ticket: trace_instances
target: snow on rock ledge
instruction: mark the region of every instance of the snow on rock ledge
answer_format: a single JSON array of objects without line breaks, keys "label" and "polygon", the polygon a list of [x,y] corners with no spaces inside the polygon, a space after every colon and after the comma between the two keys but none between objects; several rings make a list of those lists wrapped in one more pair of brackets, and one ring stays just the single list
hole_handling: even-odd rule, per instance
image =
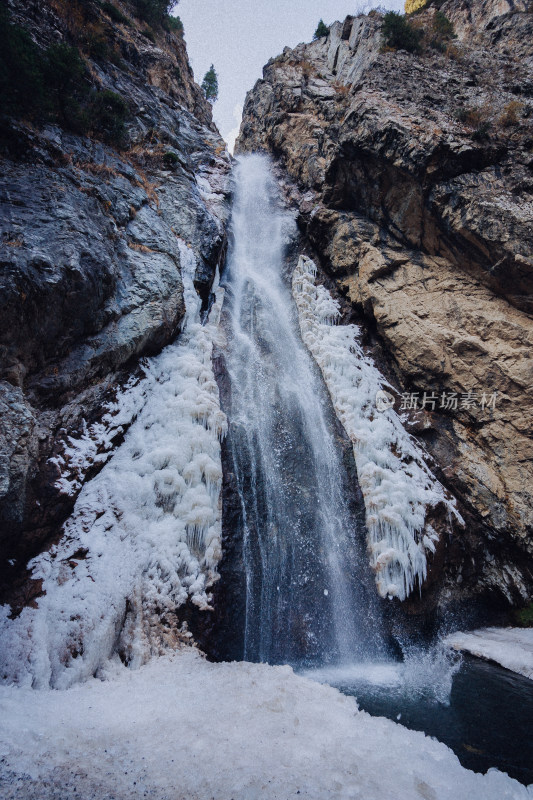
[{"label": "snow on rock ledge", "polygon": [[155,659],[138,670],[108,669],[109,680],[91,680],[61,693],[0,686],[0,792],[5,800],[36,797],[42,800],[68,796],[86,800],[127,800],[185,798],[200,800],[286,800],[297,797],[306,800],[416,800],[527,800],[528,789],[495,769],[483,775],[464,769],[449,748],[424,734],[357,710],[357,702],[333,689],[295,675],[290,668],[245,663],[211,664],[190,651]]},{"label": "snow on rock ledge", "polygon": [[446,644],[459,651],[463,651],[480,658],[494,662],[509,670],[533,680],[533,629],[513,628],[497,628],[493,627],[473,631],[465,633],[459,632],[452,634],[444,640]]},{"label": "snow on rock ledge", "polygon": [[178,645],[187,632],[178,628],[174,611],[188,599],[202,609],[209,609],[209,587],[217,578],[217,567],[221,554],[221,521],[220,494],[222,475],[219,441],[226,431],[226,418],[221,410],[211,360],[213,342],[218,333],[218,318],[223,292],[219,290],[207,324],[200,324],[199,301],[193,286],[195,259],[192,252],[180,241],[180,252],[187,310],[184,329],[178,340],[150,362],[147,393],[140,384],[129,396],[132,403],[139,401],[141,409],[119,448],[97,476],[84,486],[59,544],[30,562],[34,579],[41,579],[44,595],[38,598],[38,608],[25,608],[17,619],[9,619],[9,606],[0,607],[0,679],[43,687],[65,688],[94,674],[115,651],[129,664],[137,667],[151,655]]},{"label": "snow on rock ledge", "polygon": [[106,404],[101,420],[90,425],[84,421],[82,434],[78,436],[66,436],[63,443],[62,451],[49,459],[49,463],[55,464],[60,472],[60,476],[54,484],[63,494],[73,497],[79,492],[90,470],[95,467],[102,467],[111,457],[118,441],[140,412],[157,379],[156,360],[142,359],[141,363],[142,377],[132,376],[117,394],[116,399]]},{"label": "snow on rock ledge", "polygon": [[300,256],[292,281],[293,294],[297,307],[302,338],[321,370],[338,417],[352,442],[359,479],[365,502],[370,562],[376,573],[376,583],[380,596],[396,596],[401,600],[405,599],[417,584],[421,586],[427,575],[427,552],[434,552],[438,534],[426,521],[428,510],[442,504],[461,521],[452,499],[432,474],[425,462],[423,453],[416,442],[405,430],[399,417],[393,409],[377,410],[376,396],[387,384],[371,360],[365,356],[359,342],[359,328],[354,325],[333,325],[340,314],[338,304],[323,285],[315,285],[316,267],[311,259]]}]

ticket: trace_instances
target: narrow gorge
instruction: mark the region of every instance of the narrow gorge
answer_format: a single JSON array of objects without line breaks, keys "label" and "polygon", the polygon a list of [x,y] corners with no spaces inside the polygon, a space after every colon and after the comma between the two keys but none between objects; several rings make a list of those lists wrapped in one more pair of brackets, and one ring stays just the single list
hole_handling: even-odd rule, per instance
[{"label": "narrow gorge", "polygon": [[233,157],[213,122],[211,104],[192,76],[181,25],[169,3],[128,0],[9,0],[2,8],[0,251],[0,679],[0,795],[9,798],[208,800],[363,798],[527,798],[531,790],[533,527],[533,358],[533,15],[525,0],[432,0],[406,16],[392,16],[412,32],[404,47],[386,36],[391,16],[380,8],[346,17],[270,60],[247,98]]}]

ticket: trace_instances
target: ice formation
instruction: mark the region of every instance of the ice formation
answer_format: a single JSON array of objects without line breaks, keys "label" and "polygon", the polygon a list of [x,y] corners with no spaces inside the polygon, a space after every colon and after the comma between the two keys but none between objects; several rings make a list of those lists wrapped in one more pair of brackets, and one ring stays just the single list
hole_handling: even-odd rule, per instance
[{"label": "ice formation", "polygon": [[50,458],[49,462],[56,465],[61,474],[54,484],[63,494],[74,496],[81,488],[90,469],[95,466],[102,468],[112,455],[117,442],[141,411],[153,386],[157,380],[156,360],[145,359],[141,365],[143,375],[131,377],[122,389],[117,392],[116,398],[106,404],[104,413],[99,421],[88,425],[84,422],[82,434],[78,436],[65,436],[63,451]]},{"label": "ice formation", "polygon": [[184,329],[177,342],[167,347],[148,367],[149,395],[141,385],[128,394],[133,406],[144,394],[144,405],[116,452],[95,478],[84,486],[59,544],[30,563],[34,580],[42,579],[43,593],[36,608],[26,607],[16,619],[10,619],[10,608],[0,607],[0,676],[39,688],[50,686],[62,689],[95,673],[112,653],[119,652],[126,663],[136,666],[175,643],[181,636],[174,611],[188,599],[202,609],[209,609],[209,587],[217,577],[217,565],[221,555],[221,479],[220,439],[226,432],[226,419],[221,409],[211,361],[213,343],[218,331],[218,316],[223,294],[220,289],[206,325],[200,323],[199,300],[193,287],[195,257],[184,243],[180,242],[186,309]]},{"label": "ice formation", "polygon": [[405,430],[399,417],[392,408],[379,411],[376,406],[376,395],[388,386],[372,361],[365,355],[359,343],[359,328],[355,325],[334,325],[340,314],[338,303],[323,285],[315,285],[316,266],[310,258],[300,256],[292,281],[293,294],[297,307],[302,338],[320,367],[338,417],[352,442],[359,480],[365,503],[370,563],[376,574],[377,589],[381,596],[396,596],[403,601],[417,584],[421,586],[427,575],[427,552],[434,552],[438,534],[426,522],[427,512],[441,503],[460,520],[454,502],[432,474],[417,443]]}]

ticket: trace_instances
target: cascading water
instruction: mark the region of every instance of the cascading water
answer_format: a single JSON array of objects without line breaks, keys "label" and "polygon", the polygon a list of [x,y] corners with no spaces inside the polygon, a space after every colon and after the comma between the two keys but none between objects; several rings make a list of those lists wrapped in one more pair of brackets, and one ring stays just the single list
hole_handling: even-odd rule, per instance
[{"label": "cascading water", "polygon": [[368,586],[362,533],[350,507],[347,469],[343,463],[341,447],[334,434],[335,423],[328,396],[317,369],[300,338],[293,299],[283,277],[285,248],[294,223],[288,211],[282,211],[266,157],[254,155],[241,158],[236,169],[232,227],[233,239],[225,280],[229,310],[227,365],[231,386],[229,441],[241,505],[246,592],[244,657],[249,660],[306,664],[353,661],[382,657],[385,651],[372,589]]}]

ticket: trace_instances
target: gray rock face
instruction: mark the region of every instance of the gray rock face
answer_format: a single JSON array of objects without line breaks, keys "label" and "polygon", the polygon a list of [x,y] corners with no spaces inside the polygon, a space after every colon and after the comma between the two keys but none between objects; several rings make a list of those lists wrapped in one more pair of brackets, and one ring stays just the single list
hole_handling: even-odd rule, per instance
[{"label": "gray rock face", "polygon": [[5,521],[14,524],[19,524],[23,521],[24,501],[27,474],[31,460],[37,455],[36,419],[33,409],[25,400],[21,389],[3,381],[0,385],[0,441],[1,445],[0,466],[0,497],[6,506]]},{"label": "gray rock face", "polygon": [[[458,409],[440,407],[411,410],[408,426],[434,457],[441,480],[459,500],[467,525],[436,555],[420,607],[453,607],[457,601],[482,597],[505,603],[526,604],[533,588],[533,495],[533,442],[526,410],[532,407],[533,265],[533,107],[531,81],[533,18],[522,3],[447,0],[441,9],[456,25],[458,37],[436,50],[428,45],[420,56],[382,50],[381,17],[377,12],[333,24],[328,37],[288,50],[265,66],[263,77],[247,97],[237,149],[270,151],[285,178],[287,198],[299,207],[299,224],[311,251],[323,267],[328,286],[336,287],[347,317],[363,325],[371,352],[400,395],[404,393],[457,393]],[[435,10],[428,8],[412,19],[427,31],[433,30]],[[481,408],[482,392],[498,395],[495,409]],[[475,395],[477,403],[461,406],[462,396]]]},{"label": "gray rock face", "polygon": [[[179,333],[184,307],[178,239],[190,244],[197,258],[196,285],[206,303],[215,270],[224,253],[230,157],[211,120],[211,109],[193,80],[182,38],[157,30],[154,43],[145,37],[143,25],[133,20],[129,26],[112,23],[96,3],[93,12],[122,56],[118,64],[86,59],[97,87],[119,93],[131,108],[125,147],[120,151],[52,125],[37,129],[13,120],[0,165],[0,541],[5,562],[0,575],[1,597],[19,605],[28,600],[28,589],[22,580],[24,563],[55,535],[76,500],[55,486],[59,469],[48,459],[61,451],[65,440],[97,420],[118,386],[139,370],[139,358],[158,352]],[[71,18],[60,6],[37,1],[10,3],[14,21],[30,28],[39,45],[72,40]]]}]

